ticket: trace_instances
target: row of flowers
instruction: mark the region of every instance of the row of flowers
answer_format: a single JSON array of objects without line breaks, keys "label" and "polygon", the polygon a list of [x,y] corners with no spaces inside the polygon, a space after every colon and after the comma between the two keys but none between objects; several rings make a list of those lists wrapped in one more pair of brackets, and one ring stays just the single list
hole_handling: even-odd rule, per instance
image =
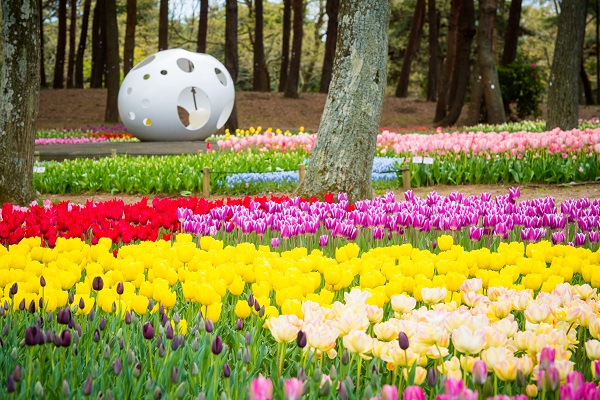
[{"label": "row of flowers", "polygon": [[[417,248],[408,244],[361,250],[355,243],[336,249],[334,258],[301,247],[281,252],[247,242],[231,247],[207,235],[195,243],[191,235],[179,234],[174,241],[145,242],[117,247],[106,238],[91,246],[78,239],[58,239],[54,249],[41,247],[41,238],[30,238],[8,248],[0,247],[1,284],[0,323],[4,332],[0,345],[13,353],[3,366],[9,392],[36,393],[72,393],[72,385],[83,395],[111,391],[118,397],[145,391],[156,395],[195,396],[202,390],[209,397],[245,397],[249,385],[252,398],[271,398],[272,394],[291,398],[336,395],[343,398],[397,395],[397,391],[421,396],[450,395],[456,391],[476,398],[475,390],[488,395],[526,393],[533,397],[567,393],[574,399],[596,389],[582,383],[597,379],[600,368],[600,324],[598,316],[599,251],[541,242],[536,244],[502,243],[496,253],[485,249],[468,252],[445,237],[439,253]],[[261,373],[274,380],[296,376],[297,381],[269,385],[267,378],[250,382]],[[45,347],[53,345],[51,360],[44,361]],[[290,395],[292,382],[300,386]]]},{"label": "row of flowers", "polygon": [[106,133],[95,133],[79,137],[75,136],[62,138],[39,138],[35,139],[35,145],[39,145],[70,144],[90,143],[109,142],[133,142],[140,141],[130,134],[124,134],[116,133],[118,134]]}]

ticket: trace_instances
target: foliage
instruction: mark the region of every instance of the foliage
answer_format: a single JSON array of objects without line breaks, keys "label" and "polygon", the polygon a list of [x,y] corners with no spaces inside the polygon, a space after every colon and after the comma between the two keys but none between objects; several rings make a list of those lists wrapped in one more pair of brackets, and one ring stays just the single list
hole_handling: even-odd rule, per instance
[{"label": "foliage", "polygon": [[511,104],[516,104],[517,113],[518,119],[524,119],[530,116],[539,117],[541,114],[540,104],[542,95],[545,88],[539,76],[539,72],[534,64],[528,64],[521,62],[516,62],[508,66],[498,66],[498,75],[505,109],[510,110]]}]

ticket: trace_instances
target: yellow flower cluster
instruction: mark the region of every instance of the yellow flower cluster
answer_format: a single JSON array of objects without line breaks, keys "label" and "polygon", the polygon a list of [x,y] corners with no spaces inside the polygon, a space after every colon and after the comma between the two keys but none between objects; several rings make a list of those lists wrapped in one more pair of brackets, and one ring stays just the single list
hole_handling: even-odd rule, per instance
[{"label": "yellow flower cluster", "polygon": [[[257,128],[251,127],[247,129],[235,128],[235,136],[242,137],[249,136],[257,134],[271,134],[280,135],[291,136],[292,134],[290,130],[286,130],[284,131],[278,128],[274,131],[270,126],[263,132],[263,127],[261,126],[255,127]],[[229,140],[232,135],[230,130],[226,128],[224,136],[224,140]],[[300,126],[298,132],[302,133],[306,132],[304,126]]]}]

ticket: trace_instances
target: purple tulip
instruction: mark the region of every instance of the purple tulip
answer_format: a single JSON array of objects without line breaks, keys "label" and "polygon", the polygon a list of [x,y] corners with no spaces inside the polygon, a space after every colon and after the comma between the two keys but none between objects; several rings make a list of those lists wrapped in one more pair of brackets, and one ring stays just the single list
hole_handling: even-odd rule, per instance
[{"label": "purple tulip", "polygon": [[470,240],[474,241],[478,241],[482,239],[484,232],[484,228],[478,227],[474,227],[474,226],[469,228],[469,236]]},{"label": "purple tulip", "polygon": [[589,231],[588,234],[588,236],[590,243],[598,243],[599,241],[599,235],[600,237],[599,231]]},{"label": "purple tulip", "polygon": [[540,369],[544,370],[554,363],[556,354],[556,349],[552,347],[544,347],[541,351],[539,358]]},{"label": "purple tulip", "polygon": [[306,333],[301,330],[299,330],[297,335],[296,342],[298,347],[300,348],[304,348],[307,344],[307,338]]},{"label": "purple tulip", "polygon": [[327,235],[322,235],[320,236],[319,237],[319,245],[320,247],[324,247],[328,245],[328,240],[329,236]]},{"label": "purple tulip", "polygon": [[142,331],[144,338],[149,340],[153,339],[155,334],[153,326],[150,322],[147,322],[147,323],[143,325]]},{"label": "purple tulip", "polygon": [[474,363],[472,372],[473,382],[476,385],[482,385],[486,382],[487,378],[487,366],[485,362],[481,360],[478,360]]},{"label": "purple tulip", "polygon": [[60,336],[61,344],[61,346],[65,347],[69,347],[71,343],[72,337],[71,332],[68,330],[63,330],[63,331]]},{"label": "purple tulip", "polygon": [[[280,239],[278,238],[271,238],[271,247],[274,248],[274,249],[279,247],[280,245]],[[284,236],[282,235],[282,237],[286,237]]]},{"label": "purple tulip", "polygon": [[214,327],[213,323],[211,319],[206,319],[205,324],[205,328],[206,332],[211,333],[214,331]]},{"label": "purple tulip", "polygon": [[226,362],[223,367],[223,375],[225,378],[229,378],[231,374],[231,369],[230,364]]},{"label": "purple tulip", "polygon": [[98,291],[102,290],[104,286],[104,284],[103,280],[101,276],[97,276],[93,278],[92,285],[93,290]]},{"label": "purple tulip", "polygon": [[218,355],[222,352],[223,348],[223,342],[220,336],[218,334],[214,339],[211,346],[211,350],[213,354]]},{"label": "purple tulip", "polygon": [[122,371],[122,364],[120,358],[117,356],[115,360],[112,365],[113,370],[114,374],[118,376]]},{"label": "purple tulip", "polygon": [[8,377],[6,387],[7,393],[11,393],[15,392],[16,388],[16,383],[13,375],[11,373]]},{"label": "purple tulip", "polygon": [[564,243],[565,241],[565,235],[564,231],[558,231],[552,233],[552,240],[553,244],[557,244]]},{"label": "purple tulip", "polygon": [[574,240],[575,246],[581,246],[585,245],[587,239],[585,233],[576,233],[575,236]]}]

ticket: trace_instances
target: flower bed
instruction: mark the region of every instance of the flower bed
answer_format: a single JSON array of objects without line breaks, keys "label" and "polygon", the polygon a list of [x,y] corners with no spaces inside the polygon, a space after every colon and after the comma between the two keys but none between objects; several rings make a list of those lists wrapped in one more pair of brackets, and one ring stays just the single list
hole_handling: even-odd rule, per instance
[{"label": "flower bed", "polygon": [[59,130],[41,130],[36,132],[35,145],[70,144],[104,142],[108,141],[113,142],[134,142],[139,141],[122,126],[111,127],[95,126],[94,127],[78,128]]},{"label": "flower bed", "polygon": [[[0,388],[3,397],[130,397],[283,398],[399,398],[475,398],[498,395],[596,399],[600,394],[596,385],[600,376],[600,324],[597,289],[600,285],[600,251],[589,240],[599,225],[599,200],[573,199],[556,206],[551,198],[520,202],[516,188],[503,197],[431,194],[422,200],[407,192],[406,201],[396,202],[392,195],[348,205],[344,195],[328,195],[324,201],[284,197],[231,199],[209,202],[199,199],[161,199],[129,205],[116,201],[102,203],[43,205],[19,208],[4,204],[0,213],[0,231],[5,244],[0,246],[0,349],[7,356],[0,359],[5,385]],[[544,228],[564,233],[569,240],[585,232],[589,241],[576,246],[523,237],[527,229]],[[177,232],[180,228],[196,222],[213,226],[212,237]],[[348,242],[343,225],[356,230],[356,242]],[[490,240],[472,247],[474,231]],[[43,235],[54,226],[58,230],[53,242]],[[147,238],[139,235],[144,227],[153,232]],[[293,226],[301,226],[303,232],[291,232]]]}]

